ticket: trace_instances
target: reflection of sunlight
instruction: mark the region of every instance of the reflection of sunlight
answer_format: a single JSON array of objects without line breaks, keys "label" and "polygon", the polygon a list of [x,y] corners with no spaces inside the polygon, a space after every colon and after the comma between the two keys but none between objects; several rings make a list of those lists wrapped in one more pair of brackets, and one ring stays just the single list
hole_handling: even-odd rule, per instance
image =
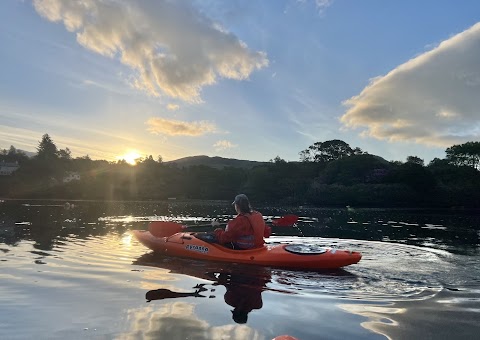
[{"label": "reflection of sunlight", "polygon": [[131,233],[127,233],[123,235],[121,241],[124,246],[128,248],[130,248],[132,243],[132,235]]},{"label": "reflection of sunlight", "polygon": [[368,318],[368,321],[362,322],[361,326],[366,329],[385,336],[389,339],[392,339],[388,334],[388,327],[398,326],[398,322],[387,316],[406,313],[407,309],[405,308],[398,308],[383,306],[376,305],[356,304],[340,304],[339,307],[348,312],[362,316]]},{"label": "reflection of sunlight", "polygon": [[214,340],[219,339],[242,339],[265,340],[265,337],[246,325],[227,325],[215,327],[210,326],[208,322],[204,320],[200,320],[195,314],[195,304],[180,302],[160,304],[151,304],[147,307],[138,309],[132,309],[128,311],[128,322],[130,329],[127,333],[121,335],[116,339],[131,339],[135,338],[150,339],[210,339]]}]

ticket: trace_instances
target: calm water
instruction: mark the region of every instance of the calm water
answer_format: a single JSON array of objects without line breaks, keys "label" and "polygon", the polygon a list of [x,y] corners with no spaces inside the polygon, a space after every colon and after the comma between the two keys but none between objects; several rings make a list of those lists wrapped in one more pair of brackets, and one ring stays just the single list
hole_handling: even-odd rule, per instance
[{"label": "calm water", "polygon": [[201,223],[213,217],[228,218],[233,212],[227,204],[135,203],[73,202],[74,208],[66,209],[63,202],[0,201],[0,339],[270,339],[284,333],[302,339],[473,339],[480,335],[480,218],[478,212],[379,210],[315,209],[258,207],[267,217],[292,213],[302,216],[298,228],[278,228],[268,242],[311,243],[360,251],[364,257],[360,263],[340,270],[324,272],[294,271],[271,268],[220,264],[156,256],[132,239],[129,230],[145,229],[149,220],[168,219],[182,220],[190,224]]}]

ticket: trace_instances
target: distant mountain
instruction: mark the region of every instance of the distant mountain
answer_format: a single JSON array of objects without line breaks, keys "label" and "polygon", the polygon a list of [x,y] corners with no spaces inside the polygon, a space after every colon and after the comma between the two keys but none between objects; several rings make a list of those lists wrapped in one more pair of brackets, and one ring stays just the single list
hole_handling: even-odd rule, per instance
[{"label": "distant mountain", "polygon": [[36,156],[37,153],[36,152],[26,151],[25,150],[17,149],[17,151],[23,152],[25,154],[29,157],[31,158],[32,157]]},{"label": "distant mountain", "polygon": [[[17,152],[20,152],[25,154],[26,156],[31,158],[32,157],[36,156],[37,152],[33,152],[20,149],[16,148],[12,145],[11,147],[13,146]],[[4,148],[6,149],[0,148],[0,152],[7,152],[11,149],[9,148]]]},{"label": "distant mountain", "polygon": [[187,157],[179,159],[172,161],[165,162],[165,164],[175,164],[180,167],[186,167],[202,165],[211,167],[213,168],[222,169],[226,167],[232,167],[248,169],[267,163],[268,162],[262,162],[245,160],[241,160],[228,158],[216,157],[211,157],[202,155],[200,156],[195,156]]}]

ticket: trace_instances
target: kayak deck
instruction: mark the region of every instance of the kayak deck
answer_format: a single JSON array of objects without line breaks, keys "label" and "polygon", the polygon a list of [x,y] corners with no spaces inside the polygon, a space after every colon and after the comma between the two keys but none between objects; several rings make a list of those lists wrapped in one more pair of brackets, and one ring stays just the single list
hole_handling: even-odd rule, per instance
[{"label": "kayak deck", "polygon": [[260,248],[245,250],[235,250],[224,247],[218,244],[210,243],[205,242],[195,237],[194,233],[186,232],[182,232],[166,237],[157,237],[153,235],[148,231],[134,230],[133,233],[137,240],[148,248],[158,253],[172,256],[214,261],[241,263],[284,268],[307,269],[329,269],[338,268],[353,264],[358,263],[362,257],[360,253],[346,250],[330,249],[324,248],[319,252],[295,252],[295,246],[284,244],[267,244]]}]

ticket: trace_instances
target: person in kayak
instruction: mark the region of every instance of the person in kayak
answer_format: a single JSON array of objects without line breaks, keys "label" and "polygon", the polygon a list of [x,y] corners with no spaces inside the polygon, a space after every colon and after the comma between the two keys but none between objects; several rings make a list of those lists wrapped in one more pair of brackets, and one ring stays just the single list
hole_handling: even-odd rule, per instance
[{"label": "person in kayak", "polygon": [[[221,228],[215,229],[214,233],[216,237],[216,241],[221,244],[226,246],[230,246],[234,249],[249,249],[262,247],[264,243],[264,237],[269,237],[271,234],[271,228],[265,224],[265,222],[261,213],[252,209],[248,197],[244,194],[238,194],[235,198],[232,204],[235,208],[237,215],[234,219],[228,222],[225,231]],[[212,222],[212,226],[219,226],[218,221]]]}]

